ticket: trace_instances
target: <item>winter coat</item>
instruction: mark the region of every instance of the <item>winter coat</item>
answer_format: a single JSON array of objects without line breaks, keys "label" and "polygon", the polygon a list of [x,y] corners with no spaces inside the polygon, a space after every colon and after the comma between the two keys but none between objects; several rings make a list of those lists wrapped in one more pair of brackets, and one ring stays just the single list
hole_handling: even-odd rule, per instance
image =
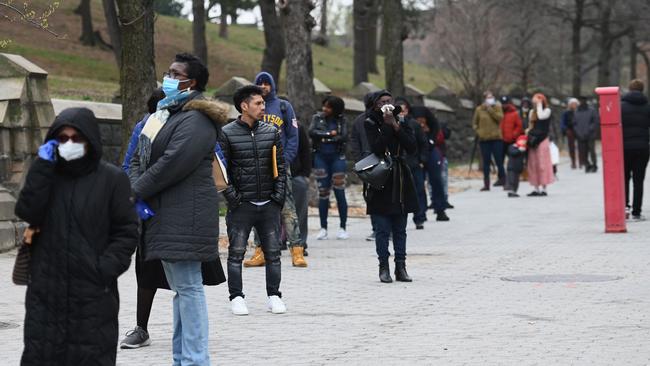
[{"label": "winter coat", "polygon": [[265,113],[262,121],[274,124],[281,132],[281,141],[284,151],[284,159],[287,164],[291,164],[296,157],[299,147],[298,122],[291,104],[287,101],[277,97],[277,87],[271,74],[264,72],[260,72],[255,79],[255,84],[260,86],[263,81],[268,82],[271,86],[271,92],[265,98]]},{"label": "winter coat", "polygon": [[503,117],[503,111],[501,105],[497,103],[496,105],[492,106],[481,105],[476,108],[473,118],[473,128],[477,135],[480,141],[502,140],[502,136],[500,127],[500,123]]},{"label": "winter coat", "polygon": [[299,125],[299,144],[298,155],[291,165],[291,172],[293,177],[300,176],[309,178],[311,174],[312,164],[312,152],[308,135],[306,129],[303,125]]},{"label": "winter coat", "polygon": [[144,222],[145,259],[180,260],[205,262],[215,260],[218,256],[218,238],[219,230],[218,195],[212,174],[212,165],[219,126],[227,120],[228,106],[220,102],[205,100],[199,92],[193,92],[188,101],[172,108],[168,119],[157,135],[151,146],[150,164],[141,172],[138,151],[132,158],[129,174],[135,195],[148,203],[155,215]]},{"label": "winter coat", "polygon": [[129,141],[122,165],[123,170],[128,173],[130,165],[131,159],[137,147],[140,133],[144,127],[146,121],[150,114],[146,114],[135,126],[130,138]]},{"label": "winter coat", "polygon": [[342,115],[336,117],[337,131],[336,136],[331,136],[331,130],[328,125],[328,121],[321,112],[317,112],[312,118],[309,129],[309,135],[313,142],[312,146],[315,151],[319,151],[322,144],[329,143],[337,144],[339,154],[345,153],[346,149],[347,135],[348,135],[346,118]]},{"label": "winter coat", "polygon": [[[242,202],[260,202],[271,200],[280,206],[284,205],[285,198],[286,170],[280,133],[273,125],[265,122],[258,121],[251,127],[239,119],[225,126],[220,137],[220,144],[228,163],[229,187],[223,192],[231,209],[237,208]],[[273,178],[272,148],[276,147],[277,170],[278,174],[277,178]]]},{"label": "winter coat", "polygon": [[501,122],[501,128],[502,138],[505,144],[509,144],[514,143],[517,138],[524,133],[522,121],[519,115],[517,109],[513,105],[509,104],[505,104],[503,107],[503,118]]},{"label": "winter coat", "polygon": [[352,131],[350,135],[350,154],[352,158],[355,162],[360,160],[371,154],[371,151],[366,134],[365,127],[366,113],[365,112],[357,116],[353,122],[353,126]]},{"label": "winter coat", "polygon": [[596,111],[586,105],[580,105],[574,113],[574,129],[576,136],[577,140],[588,140],[596,138],[598,123],[599,125],[599,119]]},{"label": "winter coat", "polygon": [[642,92],[632,91],[623,96],[621,106],[623,137],[624,149],[649,149],[650,139],[650,106],[647,98]]},{"label": "winter coat", "polygon": [[126,174],[116,166],[101,161],[102,147],[99,127],[91,110],[73,107],[61,112],[50,128],[44,141],[55,138],[63,126],[73,127],[88,140],[88,151],[85,157],[67,163],[58,156],[56,164],[37,158],[31,166],[15,207],[16,215],[41,231],[33,238],[29,278],[25,300],[24,349],[21,365],[115,365],[118,334],[118,319],[119,301],[117,277],[128,269],[138,239],[136,214],[131,199],[131,188]]},{"label": "winter coat", "polygon": [[525,163],[526,152],[520,150],[515,144],[510,144],[507,149],[508,158],[507,170],[518,174],[522,173],[524,169]]},{"label": "winter coat", "polygon": [[364,125],[372,153],[382,156],[388,151],[393,159],[393,170],[387,181],[385,186],[381,189],[366,187],[367,214],[394,215],[404,215],[418,211],[418,201],[411,171],[406,162],[406,155],[414,153],[416,146],[415,134],[407,123],[402,123],[398,132],[384,122],[380,112],[370,111],[367,115]]},{"label": "winter coat", "polygon": [[407,122],[409,126],[412,130],[416,141],[416,147],[413,153],[407,155],[406,160],[409,168],[413,169],[419,167],[427,162],[429,157],[429,145],[428,136],[423,132],[421,127],[419,123],[413,118],[407,117]]},{"label": "winter coat", "polygon": [[567,134],[565,133],[570,130],[572,131],[574,128],[574,111],[572,110],[567,110],[563,112],[561,116],[560,127],[563,134]]}]

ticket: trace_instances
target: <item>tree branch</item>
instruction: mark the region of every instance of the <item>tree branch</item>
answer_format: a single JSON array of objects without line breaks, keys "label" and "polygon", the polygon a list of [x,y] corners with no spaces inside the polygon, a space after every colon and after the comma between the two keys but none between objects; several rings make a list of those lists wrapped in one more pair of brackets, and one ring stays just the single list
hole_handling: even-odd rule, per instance
[{"label": "tree branch", "polygon": [[[49,29],[48,18],[55,12],[59,5],[58,1],[50,5],[40,16],[36,16],[36,11],[28,9],[26,2],[25,4],[25,8],[22,10],[13,5],[12,2],[6,1],[0,1],[0,9],[5,9],[19,16],[19,19],[32,27],[45,31],[58,38],[62,38],[65,37]],[[1,14],[4,18],[10,21],[14,21],[18,18],[13,18],[6,14]]]}]

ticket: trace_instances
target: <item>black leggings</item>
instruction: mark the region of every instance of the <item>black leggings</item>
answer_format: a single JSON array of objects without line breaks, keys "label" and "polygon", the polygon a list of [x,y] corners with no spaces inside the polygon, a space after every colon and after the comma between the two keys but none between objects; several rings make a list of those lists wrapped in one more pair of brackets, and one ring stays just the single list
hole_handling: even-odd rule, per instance
[{"label": "black leggings", "polygon": [[634,192],[633,192],[632,215],[640,215],[642,206],[644,180],[647,166],[650,156],[650,150],[646,149],[625,149],[624,154],[625,189],[626,195],[626,206],[629,207],[630,197],[629,183],[632,178]]}]

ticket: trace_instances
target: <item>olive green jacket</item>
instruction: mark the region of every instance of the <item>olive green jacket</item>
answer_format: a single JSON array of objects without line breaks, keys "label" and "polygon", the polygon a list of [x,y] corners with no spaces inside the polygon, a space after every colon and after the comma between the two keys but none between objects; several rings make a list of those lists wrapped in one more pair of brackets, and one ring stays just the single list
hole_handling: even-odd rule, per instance
[{"label": "olive green jacket", "polygon": [[500,123],[503,117],[503,111],[501,106],[498,102],[496,105],[487,107],[484,103],[477,107],[474,114],[472,126],[480,141],[501,140],[502,136],[500,127]]}]

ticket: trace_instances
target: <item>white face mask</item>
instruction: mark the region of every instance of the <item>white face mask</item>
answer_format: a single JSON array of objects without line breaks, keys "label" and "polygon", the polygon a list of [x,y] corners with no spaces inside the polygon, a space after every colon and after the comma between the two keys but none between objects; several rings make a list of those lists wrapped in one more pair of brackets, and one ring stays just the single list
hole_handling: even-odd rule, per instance
[{"label": "white face mask", "polygon": [[495,98],[486,98],[486,103],[489,105],[495,105],[496,103],[496,102]]},{"label": "white face mask", "polygon": [[67,142],[59,145],[58,148],[59,155],[66,161],[70,161],[82,158],[85,154],[85,147],[84,143],[76,143],[71,140]]}]

